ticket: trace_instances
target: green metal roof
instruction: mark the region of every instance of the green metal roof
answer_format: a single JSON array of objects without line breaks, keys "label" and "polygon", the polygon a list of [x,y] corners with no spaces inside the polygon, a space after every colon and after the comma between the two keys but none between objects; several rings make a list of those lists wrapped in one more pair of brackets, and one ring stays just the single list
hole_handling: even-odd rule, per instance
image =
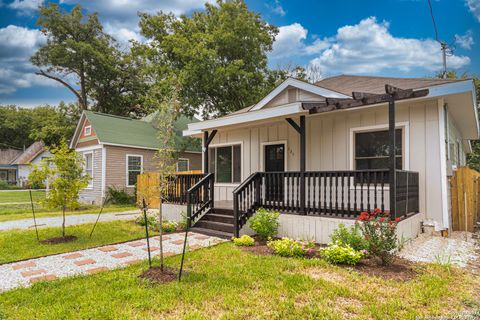
[{"label": "green metal roof", "polygon": [[[158,149],[160,147],[157,137],[157,131],[153,125],[155,114],[146,117],[141,120],[137,120],[129,118],[90,111],[85,111],[86,116],[93,128],[100,142],[108,144],[115,144]],[[179,116],[174,125],[176,136],[176,144],[179,149],[186,151],[201,151],[201,145],[198,139],[193,140],[190,138],[182,136],[182,131],[187,128],[188,123],[200,121],[196,119],[190,119],[183,116]]]}]

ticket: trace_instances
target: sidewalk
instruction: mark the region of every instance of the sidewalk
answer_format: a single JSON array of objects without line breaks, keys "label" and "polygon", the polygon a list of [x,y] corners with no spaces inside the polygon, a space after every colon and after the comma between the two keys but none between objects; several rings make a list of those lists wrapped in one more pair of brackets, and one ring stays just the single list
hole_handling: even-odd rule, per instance
[{"label": "sidewalk", "polygon": [[[133,210],[129,211],[119,212],[102,213],[99,222],[122,220],[131,220],[141,213],[139,210]],[[34,228],[33,218],[28,219],[14,220],[9,221],[0,222],[0,231],[3,231],[15,229],[30,229]],[[99,214],[93,214],[66,215],[66,225],[69,226],[95,222]],[[62,227],[62,216],[56,216],[54,217],[45,217],[36,219],[38,228],[51,227]]]},{"label": "sidewalk", "polygon": [[[0,292],[14,289],[20,287],[27,287],[39,281],[55,280],[61,278],[77,275],[87,275],[119,268],[138,263],[148,258],[146,239],[112,245],[49,256],[18,262],[0,265]],[[164,256],[169,256],[181,253],[183,249],[184,232],[164,235],[163,240]],[[215,237],[189,232],[188,241],[188,246],[189,250],[194,250],[226,241],[226,240]],[[158,255],[159,251],[159,236],[150,238],[150,244],[152,256]]]}]

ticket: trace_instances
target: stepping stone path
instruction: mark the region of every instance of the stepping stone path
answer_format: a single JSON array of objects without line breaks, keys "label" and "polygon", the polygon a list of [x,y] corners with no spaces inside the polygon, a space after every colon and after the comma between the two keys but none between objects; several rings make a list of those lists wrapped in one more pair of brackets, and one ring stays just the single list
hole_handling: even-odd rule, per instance
[{"label": "stepping stone path", "polygon": [[[39,281],[48,281],[76,275],[89,275],[138,263],[148,259],[146,239],[106,246],[32,259],[25,261],[0,265],[0,292],[14,289],[20,287],[27,287]],[[188,242],[189,250],[194,250],[225,242],[226,240],[211,236],[207,236],[189,231]],[[169,256],[181,253],[183,248],[184,233],[175,233],[163,237],[163,242],[164,256]],[[150,244],[152,252],[152,256],[158,255],[159,248],[158,246],[159,236],[150,238]]]}]

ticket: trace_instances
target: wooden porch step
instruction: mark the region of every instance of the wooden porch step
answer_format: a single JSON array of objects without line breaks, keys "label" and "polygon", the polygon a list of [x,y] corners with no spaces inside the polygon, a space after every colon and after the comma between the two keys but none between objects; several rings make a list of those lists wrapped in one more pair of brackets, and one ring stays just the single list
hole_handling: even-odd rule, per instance
[{"label": "wooden porch step", "polygon": [[202,228],[195,226],[191,228],[190,227],[190,231],[206,235],[210,236],[214,236],[225,239],[230,239],[233,235],[232,233],[215,230]]},{"label": "wooden porch step", "polygon": [[198,221],[195,225],[195,227],[219,231],[226,232],[233,234],[234,229],[234,225],[230,223],[226,223],[214,221],[204,220],[202,217],[202,219]]},{"label": "wooden porch step", "polygon": [[214,213],[215,214],[231,216],[233,217],[234,213],[233,214],[233,209],[223,208],[219,208],[215,207],[211,209],[210,213]]},{"label": "wooden porch step", "polygon": [[201,220],[212,221],[225,223],[234,225],[232,224],[234,223],[234,219],[233,215],[231,215],[219,214],[215,212],[216,213],[208,213],[203,216]]}]

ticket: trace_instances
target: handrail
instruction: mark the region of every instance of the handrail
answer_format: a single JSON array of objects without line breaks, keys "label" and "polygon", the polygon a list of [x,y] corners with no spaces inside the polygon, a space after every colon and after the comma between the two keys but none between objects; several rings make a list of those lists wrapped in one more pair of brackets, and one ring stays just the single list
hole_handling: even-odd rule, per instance
[{"label": "handrail", "polygon": [[259,172],[254,172],[245,180],[233,190],[233,192],[234,194],[240,192],[253,178],[259,174]]},{"label": "handrail", "polygon": [[197,183],[189,189],[187,191],[187,229],[195,225],[196,221],[198,221],[201,217],[204,214],[213,207],[214,199],[214,174],[210,173],[205,176]]}]

